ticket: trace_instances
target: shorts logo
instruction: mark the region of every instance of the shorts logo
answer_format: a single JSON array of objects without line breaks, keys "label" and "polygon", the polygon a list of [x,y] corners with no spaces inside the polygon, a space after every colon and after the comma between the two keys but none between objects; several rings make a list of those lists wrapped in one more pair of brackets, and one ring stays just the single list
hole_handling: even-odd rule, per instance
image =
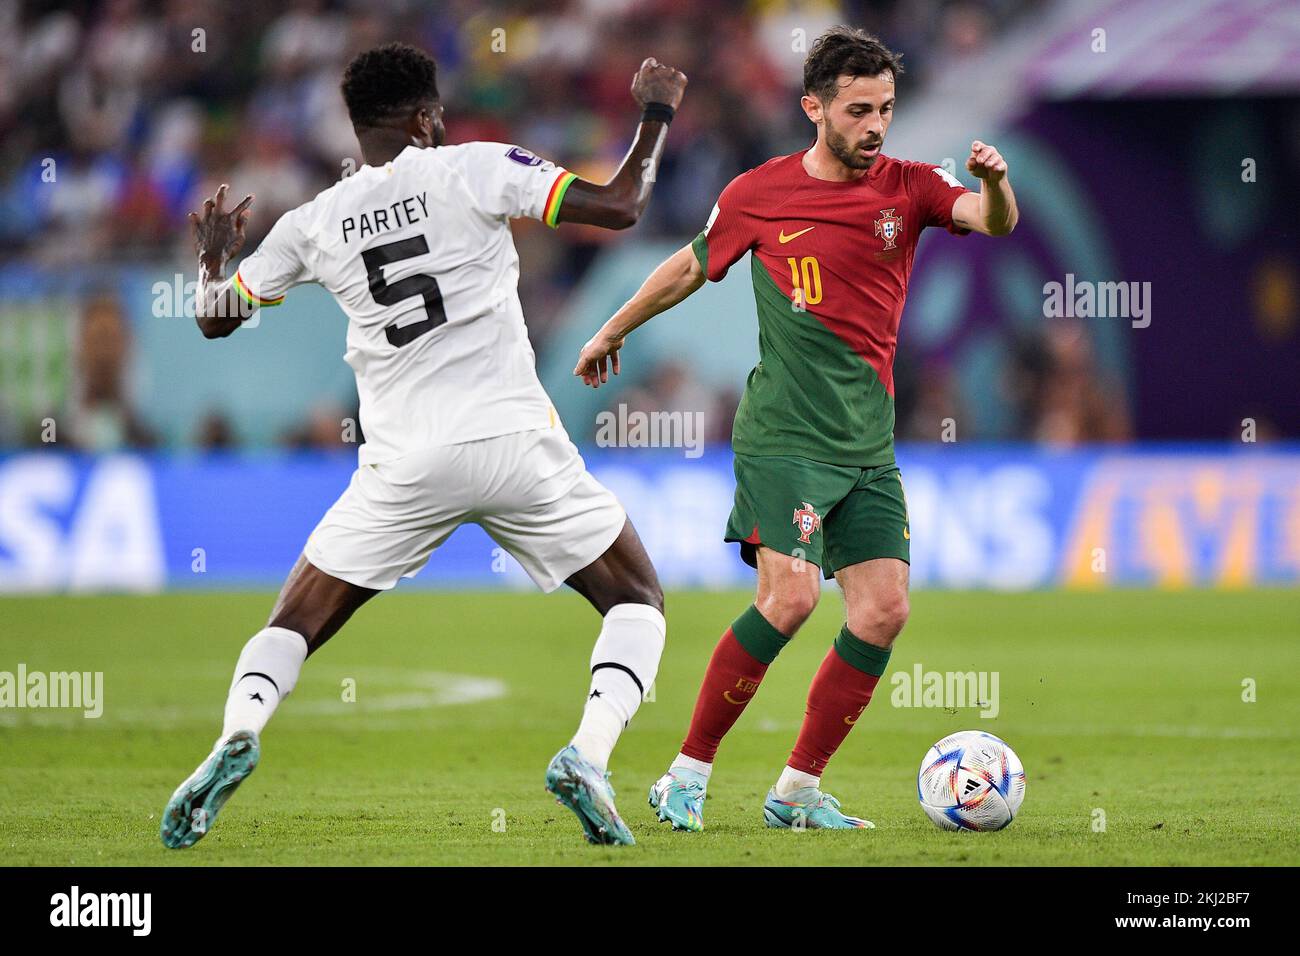
[{"label": "shorts logo", "polygon": [[793,512],[793,523],[799,530],[801,543],[810,544],[811,535],[821,527],[821,516],[817,514],[812,505],[805,501],[800,509]]},{"label": "shorts logo", "polygon": [[874,220],[875,236],[885,239],[884,250],[891,250],[896,248],[896,240],[902,235],[903,217],[894,215],[897,207],[882,210],[879,220]]}]

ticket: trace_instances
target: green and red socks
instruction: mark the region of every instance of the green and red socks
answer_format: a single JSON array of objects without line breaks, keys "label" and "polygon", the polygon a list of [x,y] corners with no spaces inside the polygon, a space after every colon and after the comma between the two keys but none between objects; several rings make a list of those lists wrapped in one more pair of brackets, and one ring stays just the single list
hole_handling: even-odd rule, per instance
[{"label": "green and red socks", "polygon": [[[810,684],[806,713],[792,754],[777,786],[779,796],[806,786],[818,786],[821,773],[867,707],[890,659],[890,651],[861,641],[844,626]],[[754,605],[750,607],[728,628],[714,650],[701,687],[686,740],[672,767],[692,770],[707,779],[721,741],[753,698],[768,668],[789,639],[766,620]]]},{"label": "green and red socks", "polygon": [[816,786],[821,773],[867,707],[890,658],[890,650],[865,643],[850,632],[846,625],[840,632],[813,680],[809,692],[805,717],[787,768],[795,773],[782,775],[788,785],[796,783],[806,786]]},{"label": "green and red socks", "polygon": [[756,692],[770,664],[789,640],[758,611],[752,604],[723,634],[712,655],[699,693],[688,733],[680,754],[672,766],[690,769],[707,777],[721,740],[735,723]]}]

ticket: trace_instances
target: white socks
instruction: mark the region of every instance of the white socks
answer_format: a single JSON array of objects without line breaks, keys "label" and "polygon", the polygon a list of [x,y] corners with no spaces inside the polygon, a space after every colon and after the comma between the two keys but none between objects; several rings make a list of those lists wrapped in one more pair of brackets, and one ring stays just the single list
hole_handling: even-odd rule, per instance
[{"label": "white socks", "polygon": [[260,734],[281,700],[291,692],[296,683],[308,650],[306,639],[296,632],[281,627],[269,627],[262,630],[246,643],[237,663],[226,703],[222,739],[237,730],[252,730]]},{"label": "white socks", "polygon": [[786,766],[783,770],[775,785],[776,795],[780,798],[784,799],[797,790],[809,787],[819,788],[820,777],[811,775]]},{"label": "white socks", "polygon": [[[777,796],[784,799],[797,790],[807,787],[819,788],[820,778],[785,766],[775,785]],[[680,752],[670,765],[670,770],[682,769],[691,771],[703,777],[706,785],[714,765],[688,756]]]},{"label": "white socks", "polygon": [[712,770],[712,763],[705,762],[688,756],[683,753],[679,753],[672,763],[669,769],[685,769],[702,776],[707,783]]},{"label": "white socks", "polygon": [[[581,723],[571,742],[586,760],[604,771],[614,745],[655,680],[667,633],[663,614],[647,604],[619,604],[609,610],[591,656],[592,679]],[[280,702],[295,686],[308,650],[304,636],[285,628],[267,627],[248,641],[237,662],[225,709],[222,738],[238,730],[262,731]]]},{"label": "white socks", "polygon": [[592,678],[581,724],[571,742],[585,759],[602,771],[606,770],[611,752],[620,734],[637,710],[644,696],[655,680],[666,637],[666,625],[663,615],[656,608],[642,604],[622,604],[612,607],[604,617],[604,623],[591,656]]}]

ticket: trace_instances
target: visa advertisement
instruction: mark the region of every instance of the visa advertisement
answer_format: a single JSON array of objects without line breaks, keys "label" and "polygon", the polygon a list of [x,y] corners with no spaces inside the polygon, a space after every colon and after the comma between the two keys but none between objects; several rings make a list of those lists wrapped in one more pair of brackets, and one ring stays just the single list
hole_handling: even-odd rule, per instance
[{"label": "visa advertisement", "polygon": [[[913,587],[992,590],[1292,586],[1300,583],[1300,447],[1293,445],[1061,451],[1014,446],[900,446],[898,450],[910,516]],[[77,456],[50,451],[0,456],[0,593],[140,592],[209,587],[278,588],[318,520],[347,485],[355,460],[348,454],[155,456],[151,455]],[[680,450],[585,450],[588,468],[623,501],[668,588],[750,587],[754,574],[722,538],[734,488],[729,450],[715,447],[689,459]],[[440,548],[423,571],[400,588],[531,588],[523,570],[477,526],[465,525]]]}]

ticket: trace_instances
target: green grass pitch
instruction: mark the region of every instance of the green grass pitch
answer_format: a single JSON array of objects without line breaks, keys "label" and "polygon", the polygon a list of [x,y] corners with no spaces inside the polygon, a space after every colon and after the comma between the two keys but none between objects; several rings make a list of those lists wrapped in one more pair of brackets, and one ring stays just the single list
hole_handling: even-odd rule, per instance
[{"label": "green grass pitch", "polygon": [[[55,710],[0,709],[0,863],[9,865],[506,864],[731,865],[1081,864],[1086,865],[1297,864],[1300,848],[1300,592],[916,593],[911,619],[873,703],[823,778],[848,811],[874,819],[875,831],[793,833],[764,829],[760,803],[791,749],[810,679],[839,625],[843,607],[832,586],[812,620],[784,652],[718,757],[702,834],[672,833],[646,807],[646,789],[677,751],[709,652],[722,629],[751,599],[744,593],[673,593],[668,598],[669,641],[655,692],[624,736],[612,765],[620,809],[639,841],[635,848],[595,848],[582,843],[578,823],[543,792],[543,768],[575,728],[587,686],[586,665],[599,620],[576,595],[399,593],[379,597],[315,657],[265,733],[261,765],[195,849],[169,852],[158,841],[159,814],[172,789],[203,758],[217,734],[226,689],[238,650],[265,618],[271,599],[266,593],[0,599],[0,671],[103,671],[105,712],[97,721]],[[928,745],[957,729],[986,729],[1005,738],[1023,758],[1028,778],[1026,803],[1011,828],[996,834],[951,834],[933,828],[916,804],[915,773]],[[998,671],[1000,714],[892,707],[890,675],[920,662],[927,671]],[[1244,680],[1253,679],[1257,700],[1243,701]]]}]

